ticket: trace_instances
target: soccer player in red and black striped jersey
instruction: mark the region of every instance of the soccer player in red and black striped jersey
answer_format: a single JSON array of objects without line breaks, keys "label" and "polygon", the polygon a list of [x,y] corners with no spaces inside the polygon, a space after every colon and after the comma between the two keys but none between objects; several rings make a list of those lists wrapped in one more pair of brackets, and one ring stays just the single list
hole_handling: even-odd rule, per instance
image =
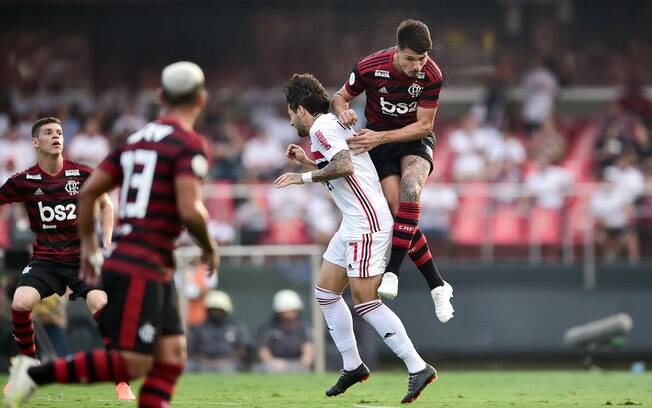
[{"label": "soccer player in red and black striped jersey", "polygon": [[[177,295],[172,276],[174,267],[173,256],[174,244],[184,225],[195,238],[203,252],[202,258],[213,274],[218,265],[217,245],[207,232],[207,211],[202,201],[201,180],[209,171],[201,137],[193,131],[195,120],[204,108],[207,97],[202,69],[190,62],[179,62],[166,67],[162,74],[162,116],[130,136],[99,165],[82,189],[79,202],[79,222],[81,241],[81,277],[90,282],[97,280],[100,266],[102,285],[108,296],[108,303],[99,320],[100,331],[113,342],[114,349],[84,352],[37,367],[28,357],[19,356],[12,370],[9,406],[18,406],[28,398],[37,385],[53,383],[89,383],[109,381],[125,381],[146,375],[138,399],[139,407],[167,407],[186,361],[186,341],[179,312]],[[110,255],[104,264],[93,237],[93,203],[96,198],[120,185],[119,221]]]},{"label": "soccer player in red and black striped jersey", "polygon": [[420,215],[420,194],[428,176],[433,171],[433,150],[435,146],[433,127],[438,105],[443,76],[437,64],[428,56],[432,43],[428,27],[421,21],[407,19],[400,24],[396,32],[397,46],[366,56],[356,64],[347,82],[331,99],[331,108],[345,125],[354,125],[357,121],[357,114],[349,107],[349,103],[362,92],[366,93],[365,116],[367,120],[366,128],[359,131],[348,143],[354,154],[368,151],[376,168],[386,197],[395,218],[391,253],[382,282],[378,290],[379,295],[392,299],[398,294],[398,277],[403,259],[408,252],[428,283],[439,320],[445,322],[453,317],[453,308],[450,302],[452,287],[442,279],[434,263],[425,237],[418,226]]},{"label": "soccer player in red and black striped jersey", "polygon": [[[32,126],[32,142],[37,153],[37,164],[9,178],[0,189],[0,205],[21,202],[25,205],[32,230],[35,234],[32,259],[19,278],[12,302],[12,320],[13,332],[20,354],[36,358],[36,346],[34,340],[34,328],[31,317],[32,308],[41,300],[55,293],[62,297],[70,289],[72,299],[83,297],[95,318],[107,302],[106,293],[85,284],[78,276],[80,261],[80,241],[77,224],[78,212],[77,198],[81,186],[90,175],[92,170],[88,166],[63,159],[63,130],[59,119],[52,117],[38,119]],[[96,200],[100,210],[104,246],[110,245],[113,223],[113,207],[107,195],[103,195]],[[9,382],[3,390],[5,394],[12,388]],[[125,384],[118,387],[129,387]]]}]

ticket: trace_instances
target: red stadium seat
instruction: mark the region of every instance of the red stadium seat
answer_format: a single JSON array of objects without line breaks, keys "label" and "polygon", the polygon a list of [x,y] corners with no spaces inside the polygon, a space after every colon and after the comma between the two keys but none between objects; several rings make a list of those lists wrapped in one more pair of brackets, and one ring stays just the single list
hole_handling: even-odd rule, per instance
[{"label": "red stadium seat", "polygon": [[234,193],[233,184],[229,181],[215,181],[208,186],[208,192],[205,199],[206,205],[210,218],[216,220],[228,220],[233,218],[234,214]]},{"label": "red stadium seat", "polygon": [[497,208],[491,219],[491,237],[492,241],[495,246],[510,246],[527,245],[527,238],[526,229],[523,216],[515,205],[502,205]]},{"label": "red stadium seat", "polygon": [[274,244],[297,245],[305,244],[309,243],[309,239],[305,223],[301,218],[292,218],[290,219],[285,219],[272,222],[267,237],[263,240],[267,244]]},{"label": "red stadium seat", "polygon": [[546,246],[555,246],[560,244],[561,240],[561,220],[560,211],[555,209],[543,208],[537,207],[532,210],[529,217],[530,223],[530,242],[534,244],[538,244]]}]

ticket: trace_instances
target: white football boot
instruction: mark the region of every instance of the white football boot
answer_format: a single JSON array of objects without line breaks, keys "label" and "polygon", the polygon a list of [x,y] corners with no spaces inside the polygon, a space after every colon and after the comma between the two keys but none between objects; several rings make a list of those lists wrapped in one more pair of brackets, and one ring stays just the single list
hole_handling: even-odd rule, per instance
[{"label": "white football boot", "polygon": [[36,388],[36,384],[29,375],[27,371],[31,367],[40,365],[39,360],[25,355],[20,355],[15,358],[11,368],[9,381],[10,385],[8,393],[4,398],[4,406],[7,408],[18,408],[28,401]]},{"label": "white football boot", "polygon": [[451,285],[446,282],[445,281],[443,286],[439,286],[431,290],[431,294],[436,311],[437,318],[443,323],[445,323],[453,317],[454,309],[451,303],[451,299],[453,296],[453,289]]},{"label": "white football boot", "polygon": [[397,296],[398,292],[398,277],[395,273],[391,272],[387,272],[383,274],[381,283],[377,291],[378,295],[384,298],[391,300]]}]

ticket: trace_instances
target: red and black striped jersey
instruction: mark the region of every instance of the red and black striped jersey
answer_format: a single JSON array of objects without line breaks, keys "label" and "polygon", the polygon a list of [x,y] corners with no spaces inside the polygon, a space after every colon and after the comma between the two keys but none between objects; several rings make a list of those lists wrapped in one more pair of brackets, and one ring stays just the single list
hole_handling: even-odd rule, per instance
[{"label": "red and black striped jersey", "polygon": [[348,93],[354,97],[366,91],[365,116],[367,120],[367,128],[378,131],[397,129],[416,122],[417,107],[434,108],[438,106],[443,77],[441,71],[435,62],[429,56],[423,69],[414,79],[395,69],[392,62],[396,49],[392,47],[372,54],[359,61],[355,66],[345,86]]},{"label": "red and black striped jersey", "polygon": [[37,235],[33,245],[33,258],[38,259],[74,265],[79,265],[80,247],[80,241],[77,224],[77,197],[81,186],[91,173],[91,169],[84,165],[64,159],[62,171],[52,176],[41,169],[38,164],[9,178],[0,189],[0,205],[15,202],[23,202],[27,211],[31,229]]},{"label": "red and black striped jersey", "polygon": [[182,225],[178,209],[174,182],[176,177],[182,176],[203,177],[207,174],[208,165],[201,137],[196,133],[183,130],[175,120],[162,118],[147,125],[127,138],[126,142],[111,152],[98,167],[109,173],[115,182],[120,188],[118,212],[119,223],[115,230],[115,245],[111,254],[104,267],[120,273],[140,274],[150,279],[167,280],[171,278],[174,264],[173,257],[174,243],[181,231]]}]

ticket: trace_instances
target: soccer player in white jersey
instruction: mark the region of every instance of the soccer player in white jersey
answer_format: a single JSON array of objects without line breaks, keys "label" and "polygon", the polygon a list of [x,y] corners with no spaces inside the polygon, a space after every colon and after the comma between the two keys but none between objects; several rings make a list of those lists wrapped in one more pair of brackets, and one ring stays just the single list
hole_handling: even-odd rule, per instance
[{"label": "soccer player in white jersey", "polygon": [[325,318],[330,334],[343,358],[343,368],[337,383],[325,392],[328,397],[343,393],[351,386],[368,378],[369,370],[360,359],[353,330],[351,312],[341,296],[346,286],[350,284],[355,311],[373,327],[397,356],[403,360],[409,372],[408,390],[401,403],[409,403],[416,400],[426,386],[438,378],[436,370],[422,359],[414,347],[401,321],[378,297],[377,292],[385,267],[385,258],[391,242],[393,219],[379,181],[377,172],[367,152],[355,156],[349,152],[346,141],[354,132],[340,122],[336,116],[328,113],[329,98],[322,84],[310,74],[294,74],[287,85],[286,98],[291,122],[301,137],[310,135],[312,161],[300,146],[293,144],[288,146],[286,154],[289,159],[307,169],[305,173],[284,173],[274,183],[277,188],[313,182],[323,182],[329,190],[336,204],[343,214],[342,224],[331,240],[325,255],[315,295]]}]

